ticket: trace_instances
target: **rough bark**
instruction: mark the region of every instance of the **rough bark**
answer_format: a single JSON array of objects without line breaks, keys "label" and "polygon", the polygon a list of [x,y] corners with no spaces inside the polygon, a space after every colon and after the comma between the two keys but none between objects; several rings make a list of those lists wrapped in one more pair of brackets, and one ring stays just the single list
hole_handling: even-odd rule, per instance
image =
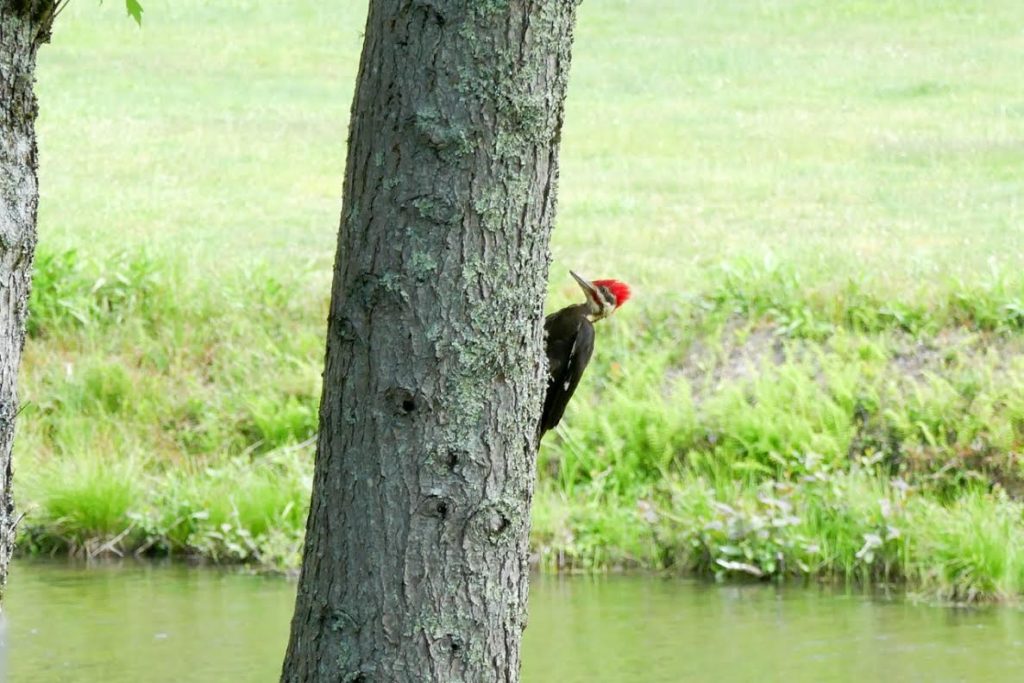
[{"label": "rough bark", "polygon": [[36,53],[39,46],[48,39],[53,7],[53,0],[0,0],[0,605],[6,580],[7,568],[13,547],[15,516],[12,486],[12,451],[15,419],[18,407],[16,385],[24,336],[33,257],[36,239],[36,216],[38,200],[36,144],[34,126],[37,108],[33,90]]},{"label": "rough bark", "polygon": [[545,388],[542,323],[557,175],[557,155],[576,4],[574,0],[372,0],[351,119],[342,216],[331,303],[316,467],[302,573],[282,681],[516,681],[519,675],[519,644],[526,620],[529,514],[535,467],[536,431]]}]

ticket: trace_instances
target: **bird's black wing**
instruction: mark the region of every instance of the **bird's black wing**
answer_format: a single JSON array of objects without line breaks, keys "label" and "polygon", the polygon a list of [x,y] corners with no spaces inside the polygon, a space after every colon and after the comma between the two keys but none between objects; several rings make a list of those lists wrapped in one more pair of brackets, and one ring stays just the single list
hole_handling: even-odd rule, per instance
[{"label": "bird's black wing", "polygon": [[548,316],[545,322],[545,329],[548,334],[547,349],[549,368],[549,380],[541,422],[541,433],[554,428],[560,421],[571,397],[576,389],[593,352],[595,335],[593,324],[583,315],[566,314],[566,310]]}]

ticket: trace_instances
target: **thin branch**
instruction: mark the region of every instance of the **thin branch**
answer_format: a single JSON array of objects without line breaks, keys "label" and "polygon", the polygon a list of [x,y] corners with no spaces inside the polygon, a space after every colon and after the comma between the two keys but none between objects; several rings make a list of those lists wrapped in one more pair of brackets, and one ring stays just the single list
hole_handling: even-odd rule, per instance
[{"label": "thin branch", "polygon": [[57,0],[55,4],[55,8],[54,12],[52,16],[51,23],[56,20],[56,19],[63,10],[69,4],[71,0]]}]

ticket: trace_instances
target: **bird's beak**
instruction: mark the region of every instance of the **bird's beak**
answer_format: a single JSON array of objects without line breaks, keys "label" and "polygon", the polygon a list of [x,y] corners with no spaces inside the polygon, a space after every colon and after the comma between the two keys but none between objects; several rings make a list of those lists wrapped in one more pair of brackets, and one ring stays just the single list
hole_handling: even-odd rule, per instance
[{"label": "bird's beak", "polygon": [[572,276],[583,290],[588,299],[598,304],[600,303],[599,293],[596,287],[590,282],[573,271],[569,270]]}]

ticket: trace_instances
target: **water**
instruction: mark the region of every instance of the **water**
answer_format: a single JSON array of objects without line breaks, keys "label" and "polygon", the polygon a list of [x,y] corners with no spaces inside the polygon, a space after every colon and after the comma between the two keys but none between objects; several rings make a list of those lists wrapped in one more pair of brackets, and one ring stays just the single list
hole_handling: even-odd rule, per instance
[{"label": "water", "polygon": [[[916,605],[905,601],[808,588],[778,589],[768,585],[716,586],[698,582],[637,577],[566,579],[537,577],[532,585],[530,623],[524,643],[524,679],[527,683],[729,681],[843,682],[942,681],[1024,681],[1024,613],[1012,608],[956,609]],[[11,682],[169,682],[276,681],[284,648],[295,584],[282,579],[176,565],[134,564],[86,568],[54,563],[17,562],[13,569],[7,604],[8,669]]]}]

